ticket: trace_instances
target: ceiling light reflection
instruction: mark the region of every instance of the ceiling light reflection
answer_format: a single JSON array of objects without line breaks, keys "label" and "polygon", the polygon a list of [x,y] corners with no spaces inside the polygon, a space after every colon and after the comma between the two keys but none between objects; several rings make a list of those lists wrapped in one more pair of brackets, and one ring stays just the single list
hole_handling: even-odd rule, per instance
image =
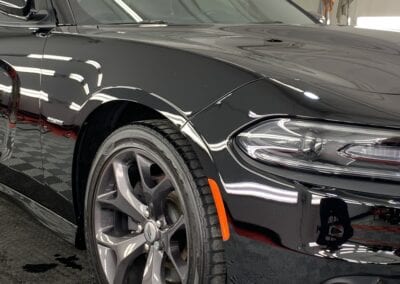
[{"label": "ceiling light reflection", "polygon": [[74,102],[72,102],[69,107],[69,109],[76,111],[80,111],[82,108],[82,106]]},{"label": "ceiling light reflection", "polygon": [[55,70],[42,69],[38,68],[28,67],[18,66],[14,66],[14,68],[17,72],[26,73],[30,73],[49,76],[54,76],[56,72]]},{"label": "ceiling light reflection", "polygon": [[183,117],[182,116],[170,113],[171,112],[160,111],[160,113],[174,123],[175,125],[182,126],[186,123],[186,119]]},{"label": "ceiling light reflection", "polygon": [[100,101],[104,103],[116,100],[117,98],[113,96],[108,95],[103,93],[97,93],[99,94],[95,94],[92,98],[91,96],[90,100],[95,100]]},{"label": "ceiling light reflection", "polygon": [[0,91],[4,92],[5,93],[10,94],[12,91],[12,86],[8,86],[1,84],[0,85]]},{"label": "ceiling light reflection", "polygon": [[47,121],[50,123],[62,126],[64,125],[64,121],[60,120],[56,118],[51,117],[47,117]]},{"label": "ceiling light reflection", "polygon": [[[103,78],[104,76],[101,70],[102,68],[101,64],[98,62],[94,60],[89,60],[83,61],[79,59],[74,60],[72,57],[61,56],[55,55],[43,54],[45,55],[35,54],[31,54],[27,55],[28,58],[37,59],[44,59],[49,60],[62,61],[66,62],[73,61],[83,63],[90,65],[96,69],[98,73],[97,86],[99,88],[102,84]],[[54,76],[55,72],[53,73],[45,71],[41,70],[43,75]]]},{"label": "ceiling light reflection", "polygon": [[101,64],[96,61],[92,60],[87,60],[85,63],[90,65],[94,67],[97,70],[99,74],[98,75],[98,80],[97,85],[99,88],[102,84],[103,76],[102,70],[101,72],[102,67]]},{"label": "ceiling light reflection", "polygon": [[87,84],[86,83],[83,87],[84,90],[87,96],[88,94],[89,96],[90,92],[89,85]]},{"label": "ceiling light reflection", "polygon": [[[20,95],[28,97],[37,98],[47,102],[49,100],[48,98],[48,94],[44,92],[26,88],[21,88],[20,91]],[[5,92],[3,93],[11,94],[12,90],[12,86],[8,86],[1,84],[0,85],[0,91]]]},{"label": "ceiling light reflection", "polygon": [[228,141],[229,140],[225,140],[218,143],[210,144],[208,144],[208,145],[211,150],[215,152],[221,151],[225,149],[227,147]]},{"label": "ceiling light reflection", "polygon": [[297,92],[301,93],[306,97],[312,100],[320,100],[320,97],[314,93],[313,93],[309,91],[305,91],[301,89],[296,87],[289,84],[287,84],[279,80],[272,78],[270,78],[270,80],[278,84],[293,90]]},{"label": "ceiling light reflection", "polygon": [[304,95],[308,98],[312,100],[318,100],[321,98],[315,94],[311,92],[306,91],[305,93],[304,91]]},{"label": "ceiling light reflection", "polygon": [[82,83],[84,81],[84,77],[80,75],[75,73],[71,73],[69,76],[70,79],[77,81],[80,83]]},{"label": "ceiling light reflection", "polygon": [[46,59],[50,60],[65,61],[71,61],[74,59],[71,57],[60,56],[54,55],[46,55],[34,54],[30,54],[26,57],[36,59]]},{"label": "ceiling light reflection", "polygon": [[223,183],[227,193],[231,194],[238,195],[250,196],[279,202],[293,204],[297,204],[298,200],[298,192],[289,190],[281,189],[263,184],[256,183],[252,182],[241,182],[237,183]]},{"label": "ceiling light reflection", "polygon": [[285,83],[279,80],[272,78],[269,79],[274,82],[279,84],[280,85],[284,86],[293,90],[297,92],[303,93],[304,92],[303,90],[293,86]]},{"label": "ceiling light reflection", "polygon": [[88,60],[84,63],[91,65],[97,69],[98,70],[102,69],[101,68],[101,64],[96,61],[92,60]]},{"label": "ceiling light reflection", "polygon": [[44,101],[48,102],[49,100],[48,94],[42,91],[33,90],[31,89],[21,88],[20,90],[20,94],[23,96],[31,97],[33,98],[37,98]]},{"label": "ceiling light reflection", "polygon": [[120,0],[114,0],[115,3],[119,5],[121,9],[122,9],[129,15],[137,22],[142,22],[143,20],[143,18],[142,18],[126,4],[124,1]]}]

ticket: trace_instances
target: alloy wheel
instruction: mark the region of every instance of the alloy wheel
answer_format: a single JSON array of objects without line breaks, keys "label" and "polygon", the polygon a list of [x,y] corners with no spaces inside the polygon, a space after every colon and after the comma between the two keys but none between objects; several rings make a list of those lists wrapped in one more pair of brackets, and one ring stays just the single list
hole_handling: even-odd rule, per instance
[{"label": "alloy wheel", "polygon": [[185,283],[188,276],[189,260],[187,219],[174,178],[162,160],[152,153],[139,148],[128,148],[119,151],[108,159],[104,166],[97,184],[94,206],[93,224],[98,256],[107,279],[111,283],[173,283]]}]

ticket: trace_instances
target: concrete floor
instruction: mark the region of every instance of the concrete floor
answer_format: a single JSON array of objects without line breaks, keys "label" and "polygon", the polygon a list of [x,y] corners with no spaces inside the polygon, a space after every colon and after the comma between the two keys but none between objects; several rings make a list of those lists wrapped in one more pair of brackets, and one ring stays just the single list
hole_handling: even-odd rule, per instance
[{"label": "concrete floor", "polygon": [[[0,283],[95,283],[89,271],[86,253],[78,250],[38,223],[24,210],[0,194]],[[319,258],[306,256],[266,245],[233,235],[232,240],[226,244],[227,264],[229,284],[251,283],[319,283],[336,275],[352,275],[362,273],[390,274],[384,266],[348,264],[340,261],[330,260],[323,260]],[[400,275],[400,267],[398,266],[391,272]]]},{"label": "concrete floor", "polygon": [[0,283],[94,283],[93,279],[88,271],[88,266],[86,257],[86,253],[78,250],[38,223],[26,212],[12,202],[0,195]]}]

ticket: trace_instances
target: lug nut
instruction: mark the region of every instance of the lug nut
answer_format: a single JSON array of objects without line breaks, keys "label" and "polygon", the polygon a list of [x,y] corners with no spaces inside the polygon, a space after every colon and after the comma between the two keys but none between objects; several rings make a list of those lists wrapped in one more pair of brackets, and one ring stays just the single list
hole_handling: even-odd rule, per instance
[{"label": "lug nut", "polygon": [[137,227],[136,233],[141,233],[143,230],[143,226],[139,224]]},{"label": "lug nut", "polygon": [[159,220],[157,221],[156,222],[156,226],[159,228],[161,228],[163,224],[163,222]]},{"label": "lug nut", "polygon": [[144,212],[144,216],[147,218],[149,218],[150,214],[149,210],[147,208]]},{"label": "lug nut", "polygon": [[161,246],[159,242],[157,240],[155,243],[154,241],[154,245],[153,243],[155,249],[158,250],[162,249],[161,248]]},{"label": "lug nut", "polygon": [[144,250],[147,252],[148,252],[150,248],[149,244],[145,244],[144,246]]}]

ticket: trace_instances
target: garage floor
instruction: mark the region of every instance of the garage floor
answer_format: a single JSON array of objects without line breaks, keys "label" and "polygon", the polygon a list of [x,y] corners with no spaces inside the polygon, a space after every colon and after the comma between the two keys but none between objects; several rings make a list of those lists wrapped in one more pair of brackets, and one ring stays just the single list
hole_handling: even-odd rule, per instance
[{"label": "garage floor", "polygon": [[88,271],[87,261],[85,252],[77,250],[72,246],[35,221],[31,216],[12,202],[0,195],[0,283],[92,283],[94,282]]},{"label": "garage floor", "polygon": [[[0,283],[95,283],[88,270],[88,264],[85,252],[79,251],[69,244],[35,221],[29,214],[7,198],[0,194]],[[239,284],[245,283],[320,283],[320,279],[327,279],[338,273],[345,275],[361,273],[367,271],[371,273],[384,274],[386,268],[367,265],[345,264],[338,261],[327,261],[294,253],[276,248],[266,246],[234,235],[233,240],[227,244],[227,263],[229,279],[229,283]],[[397,275],[400,275],[400,267]]]}]

